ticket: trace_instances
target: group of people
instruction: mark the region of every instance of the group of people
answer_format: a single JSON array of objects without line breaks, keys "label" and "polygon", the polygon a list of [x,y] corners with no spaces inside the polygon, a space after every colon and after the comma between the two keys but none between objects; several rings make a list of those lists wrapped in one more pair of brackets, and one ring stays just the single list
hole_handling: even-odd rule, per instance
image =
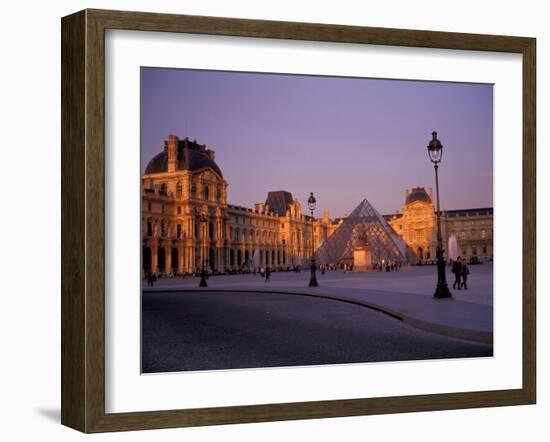
[{"label": "group of people", "polygon": [[147,285],[152,287],[156,281],[157,280],[157,276],[156,273],[149,271],[147,271],[145,277],[147,281]]},{"label": "group of people", "polygon": [[372,267],[373,271],[381,271],[385,270],[386,272],[395,271],[396,271],[400,269],[402,265],[400,261],[394,261],[386,260],[381,263],[375,262]]},{"label": "group of people", "polygon": [[456,260],[452,261],[451,266],[451,271],[455,276],[455,280],[453,284],[453,289],[459,290],[463,289],[468,290],[467,284],[468,276],[470,271],[465,258],[458,256]]}]

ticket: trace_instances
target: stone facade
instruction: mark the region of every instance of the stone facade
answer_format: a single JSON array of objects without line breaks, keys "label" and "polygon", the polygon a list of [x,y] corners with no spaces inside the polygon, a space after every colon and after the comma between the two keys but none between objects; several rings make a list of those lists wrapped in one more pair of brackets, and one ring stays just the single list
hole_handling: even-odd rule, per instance
[{"label": "stone facade", "polygon": [[228,204],[228,185],[215,161],[215,151],[188,139],[180,140],[174,135],[170,135],[166,141],[164,150],[150,161],[142,178],[142,258],[143,270],[159,273],[194,273],[204,264],[212,271],[221,272],[247,270],[252,266],[254,252],[258,256],[254,261],[263,267],[282,268],[306,265],[311,254],[337,227],[326,214],[318,220],[302,214],[301,204],[288,192],[281,191],[285,197],[274,211],[269,205],[271,191],[265,203],[258,203],[252,209]]},{"label": "stone facade", "polygon": [[[425,263],[435,260],[437,227],[436,220],[436,212],[432,200],[432,189],[425,190],[422,186],[405,192],[405,201],[402,213],[384,216],[392,227],[415,252],[419,261]],[[468,260],[493,260],[493,208],[480,208],[478,209],[452,210],[441,211],[441,226],[444,250],[448,248],[448,241],[451,236],[455,236],[458,246],[458,254]]]},{"label": "stone facade", "polygon": [[[269,192],[265,202],[256,204],[251,208],[228,204],[228,185],[215,161],[215,151],[187,138],[182,140],[170,134],[164,144],[164,150],[151,159],[142,178],[142,270],[158,273],[195,273],[203,264],[211,271],[225,272],[248,270],[254,265],[282,268],[307,265],[313,249],[317,250],[342,224],[345,218],[331,220],[327,212],[315,219],[303,214],[300,202],[287,191]],[[385,216],[392,227],[414,251],[421,262],[429,262],[435,259],[436,239],[436,220],[431,189],[427,192],[421,187],[406,192],[403,213]],[[460,254],[469,258],[492,259],[493,209],[467,209],[442,212],[442,229],[445,246],[450,235],[456,235]]]}]

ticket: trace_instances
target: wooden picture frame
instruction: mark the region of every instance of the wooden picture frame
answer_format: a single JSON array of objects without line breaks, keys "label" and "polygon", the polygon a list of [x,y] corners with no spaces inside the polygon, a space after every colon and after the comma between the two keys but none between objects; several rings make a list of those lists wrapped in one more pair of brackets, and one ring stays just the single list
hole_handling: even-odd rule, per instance
[{"label": "wooden picture frame", "polygon": [[[536,132],[536,40],[532,38],[302,23],[98,10],[85,10],[62,18],[62,366],[62,424],[84,432],[97,432],[333,417],[528,404],[536,402]],[[105,29],[115,29],[299,40],[514,53],[522,54],[523,76],[523,318],[523,384],[519,389],[305,402],[109,414],[105,412],[105,144]]]}]

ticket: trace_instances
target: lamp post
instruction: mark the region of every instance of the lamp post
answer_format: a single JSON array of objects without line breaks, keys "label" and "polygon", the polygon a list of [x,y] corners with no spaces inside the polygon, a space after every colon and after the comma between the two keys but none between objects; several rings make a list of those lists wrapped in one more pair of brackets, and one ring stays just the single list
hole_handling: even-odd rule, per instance
[{"label": "lamp post", "polygon": [[312,251],[311,256],[310,276],[309,287],[317,287],[318,283],[316,277],[316,269],[314,243],[314,221],[313,214],[316,207],[316,200],[312,192],[311,192],[307,202],[308,202],[308,206],[311,213],[312,234],[311,237],[311,247]]},{"label": "lamp post", "polygon": [[446,264],[443,255],[442,236],[441,231],[440,206],[438,176],[438,166],[442,159],[443,145],[437,137],[437,131],[432,131],[432,138],[427,147],[429,158],[434,165],[435,172],[437,211],[437,247],[436,251],[437,265],[437,286],[434,294],[434,298],[451,298],[452,296],[446,281]]},{"label": "lamp post", "polygon": [[[205,249],[204,244],[201,243],[202,253],[202,260],[201,277],[199,285],[199,287],[207,287],[206,276],[205,253]],[[203,241],[206,241],[206,236],[205,231],[208,220],[205,214],[201,212],[199,220],[201,225],[206,227],[202,229],[203,231]]]}]

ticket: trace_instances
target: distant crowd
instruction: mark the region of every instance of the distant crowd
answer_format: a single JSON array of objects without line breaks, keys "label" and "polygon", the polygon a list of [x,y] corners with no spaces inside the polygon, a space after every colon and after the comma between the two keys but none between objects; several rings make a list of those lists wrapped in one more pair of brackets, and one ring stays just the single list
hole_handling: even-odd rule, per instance
[{"label": "distant crowd", "polygon": [[[224,274],[256,274],[265,279],[265,282],[270,282],[271,272],[293,272],[300,273],[303,267],[297,264],[292,266],[282,267],[281,266],[273,267],[246,268],[242,267],[237,270],[232,270],[222,273]],[[468,290],[468,276],[470,272],[466,259],[459,256],[456,260],[450,260],[451,270],[455,277],[453,288],[457,290]],[[159,277],[165,278],[201,276],[201,268],[197,268],[194,274],[169,272],[158,274],[150,271],[146,271],[144,277],[148,286],[153,286]],[[399,261],[393,260],[384,260],[381,262],[375,262],[371,270],[380,272],[384,271],[389,272],[400,270],[403,264]],[[345,273],[353,271],[353,264],[343,263],[338,264],[323,264],[318,267],[321,275],[328,271],[341,271]],[[213,274],[222,274],[209,268],[206,272],[206,277]]]}]

